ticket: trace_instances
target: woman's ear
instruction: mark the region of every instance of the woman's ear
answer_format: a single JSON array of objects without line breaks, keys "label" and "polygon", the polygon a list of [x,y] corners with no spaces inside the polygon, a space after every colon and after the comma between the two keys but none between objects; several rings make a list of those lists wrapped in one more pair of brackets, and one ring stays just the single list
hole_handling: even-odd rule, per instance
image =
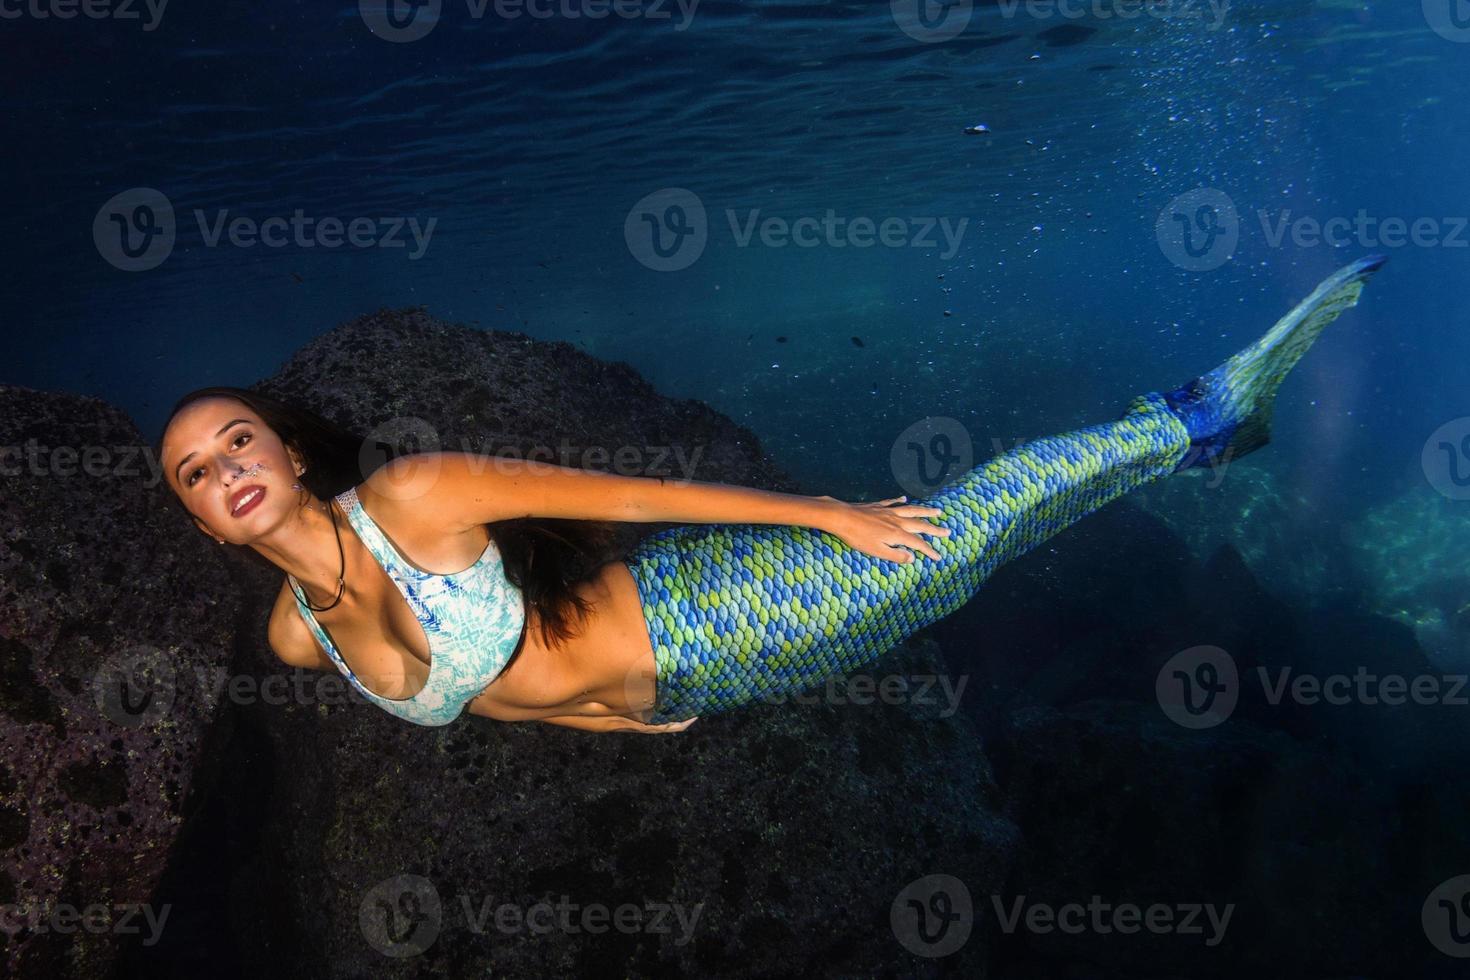
[{"label": "woman's ear", "polygon": [[193,516],[193,520],[201,532],[212,538],[217,542],[221,544],[226,542],[221,538],[196,516]]},{"label": "woman's ear", "polygon": [[295,448],[288,445],[286,449],[292,464],[294,476],[299,478],[306,470],[301,454]]}]

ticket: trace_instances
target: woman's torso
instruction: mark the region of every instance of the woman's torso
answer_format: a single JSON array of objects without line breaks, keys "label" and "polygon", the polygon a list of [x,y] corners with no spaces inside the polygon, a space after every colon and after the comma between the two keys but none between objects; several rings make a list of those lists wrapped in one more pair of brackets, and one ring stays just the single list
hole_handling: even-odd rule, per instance
[{"label": "woman's torso", "polygon": [[[632,577],[624,562],[611,561],[573,588],[592,608],[585,620],[575,624],[578,634],[558,644],[547,644],[540,633],[541,618],[533,607],[526,610],[524,635],[504,668],[484,690],[467,704],[468,711],[507,722],[562,715],[638,715],[653,706],[653,652]],[[370,691],[388,699],[410,698],[422,690],[428,678],[431,660],[427,635],[399,589],[369,554],[365,555],[348,601],[315,617],[335,642],[339,655]],[[472,566],[484,552],[491,536],[483,525],[455,534],[428,526],[414,527],[373,514],[374,521],[405,561],[430,574],[453,574]]]}]

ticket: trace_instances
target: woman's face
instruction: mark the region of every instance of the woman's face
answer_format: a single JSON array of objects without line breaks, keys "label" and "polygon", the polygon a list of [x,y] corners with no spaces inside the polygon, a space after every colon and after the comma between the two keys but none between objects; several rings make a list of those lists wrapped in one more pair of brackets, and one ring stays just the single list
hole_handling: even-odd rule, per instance
[{"label": "woman's face", "polygon": [[207,397],[191,403],[178,413],[168,425],[162,442],[161,461],[169,483],[203,531],[215,539],[245,545],[278,525],[300,505],[300,494],[290,487],[303,470],[298,456],[243,403],[228,397]]}]

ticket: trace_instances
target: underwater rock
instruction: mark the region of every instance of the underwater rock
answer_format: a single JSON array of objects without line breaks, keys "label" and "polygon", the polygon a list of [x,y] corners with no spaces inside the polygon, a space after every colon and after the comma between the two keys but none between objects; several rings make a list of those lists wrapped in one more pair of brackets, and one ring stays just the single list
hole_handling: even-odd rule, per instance
[{"label": "underwater rock", "polygon": [[[843,695],[812,704],[759,705],[702,719],[687,732],[673,735],[595,734],[534,723],[508,724],[468,715],[441,729],[410,725],[357,698],[230,704],[225,755],[251,762],[231,769],[205,806],[227,838],[196,841],[163,894],[205,903],[221,875],[233,883],[211,958],[171,949],[154,954],[201,969],[227,961],[243,975],[373,976],[396,970],[439,975],[678,975],[759,976],[908,969],[914,960],[888,926],[892,903],[910,882],[936,872],[955,876],[977,895],[999,886],[1007,871],[1016,831],[1003,817],[981,743],[964,715],[933,703],[857,703]],[[636,460],[698,479],[793,491],[792,483],[766,459],[754,435],[697,401],[663,398],[626,364],[598,361],[570,345],[446,324],[415,309],[363,316],[310,342],[262,386],[364,432],[397,417],[449,449],[502,449],[630,447]],[[697,919],[686,933],[673,918],[654,928],[538,932],[495,917],[502,904],[523,912],[543,902],[579,909],[669,906]],[[871,667],[874,677],[948,674],[933,644],[915,640]],[[240,669],[256,678],[291,673],[268,652],[263,618],[240,631]],[[945,965],[982,978],[989,939],[983,915],[973,936]],[[380,909],[397,907],[422,952],[379,944]],[[281,575],[268,568],[243,574],[253,607],[266,610]],[[437,903],[430,932],[420,932],[402,888],[421,914]],[[629,546],[656,526],[629,525]]]},{"label": "underwater rock", "polygon": [[1191,554],[1202,562],[1224,545],[1236,548],[1254,574],[1271,593],[1288,599],[1319,598],[1357,587],[1349,551],[1342,545],[1337,528],[1339,518],[1326,512],[1303,493],[1293,492],[1268,466],[1239,461],[1217,471],[1197,469],[1143,486],[1128,499],[1159,517],[1188,544]]},{"label": "underwater rock", "polygon": [[1437,493],[1422,483],[1348,524],[1342,535],[1373,585],[1371,596],[1376,611],[1407,624],[1436,664],[1446,670],[1470,671],[1470,567],[1464,559],[1470,551],[1470,506]]},{"label": "underwater rock", "polygon": [[[1139,976],[1450,976],[1444,957],[1423,939],[1419,907],[1436,884],[1470,860],[1470,845],[1457,830],[1469,798],[1465,782],[1439,779],[1398,786],[1365,776],[1358,759],[1232,718],[1220,727],[1192,731],[1173,724],[1149,705],[1095,700],[1059,711],[1039,705],[1014,714],[999,737],[987,741],[1010,816],[1025,833],[1017,868],[1000,899],[1008,911],[1020,895],[1027,907],[1099,903],[1169,906],[1174,928],[1099,929],[1085,912],[1087,927],[1073,931],[1019,927],[997,941],[997,970],[1016,978],[1055,977],[1057,963],[1086,963],[1091,980],[1122,980]],[[1220,917],[1233,904],[1228,922],[1216,929],[1202,910],[1186,932],[1184,906],[1213,904]]]},{"label": "underwater rock", "polygon": [[[221,701],[214,682],[236,651],[228,640],[241,608],[220,555],[173,501],[143,440],[125,414],[96,399],[0,385],[0,666],[0,902],[15,905],[21,931],[0,938],[5,976],[94,977],[107,975],[125,928],[151,932],[142,915],[125,912],[127,904],[148,902],[180,826],[206,734]],[[48,928],[45,908],[64,914],[101,906],[94,927]]]}]

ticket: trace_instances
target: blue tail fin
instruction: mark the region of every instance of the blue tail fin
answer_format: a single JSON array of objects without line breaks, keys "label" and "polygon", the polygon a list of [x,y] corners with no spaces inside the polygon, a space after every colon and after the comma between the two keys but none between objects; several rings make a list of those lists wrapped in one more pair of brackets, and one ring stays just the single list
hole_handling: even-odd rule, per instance
[{"label": "blue tail fin", "polygon": [[1385,256],[1373,256],[1358,261],[1334,273],[1260,339],[1208,373],[1163,396],[1173,411],[1184,421],[1191,437],[1191,449],[1177,469],[1217,465],[1216,461],[1230,461],[1268,444],[1275,396],[1282,381],[1325,328],[1345,310],[1355,305],[1366,281],[1388,261]]}]

